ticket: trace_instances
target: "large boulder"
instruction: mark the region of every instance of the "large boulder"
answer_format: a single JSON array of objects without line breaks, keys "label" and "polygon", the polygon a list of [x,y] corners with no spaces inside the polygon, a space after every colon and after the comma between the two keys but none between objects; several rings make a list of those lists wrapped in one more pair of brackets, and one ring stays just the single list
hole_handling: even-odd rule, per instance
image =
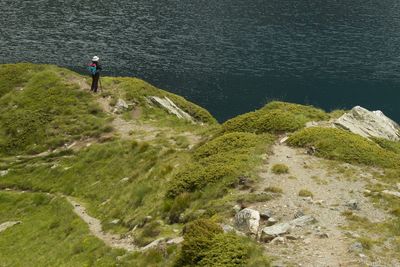
[{"label": "large boulder", "polygon": [[184,111],[180,108],[171,100],[167,97],[166,96],[162,98],[160,97],[155,96],[151,96],[150,95],[149,100],[153,103],[164,109],[170,113],[181,119],[187,120],[193,122],[194,122],[194,120],[191,115]]},{"label": "large boulder", "polygon": [[260,215],[258,211],[249,208],[245,208],[237,213],[235,216],[235,224],[238,229],[247,233],[250,233],[256,235],[258,234],[258,230],[260,221]]},{"label": "large boulder", "polygon": [[400,126],[395,122],[386,116],[380,111],[370,111],[360,106],[356,106],[350,111],[346,113],[339,118],[334,122],[335,126],[346,129],[354,133],[362,136],[367,138],[371,137],[375,137],[382,138],[394,141],[400,141]]}]

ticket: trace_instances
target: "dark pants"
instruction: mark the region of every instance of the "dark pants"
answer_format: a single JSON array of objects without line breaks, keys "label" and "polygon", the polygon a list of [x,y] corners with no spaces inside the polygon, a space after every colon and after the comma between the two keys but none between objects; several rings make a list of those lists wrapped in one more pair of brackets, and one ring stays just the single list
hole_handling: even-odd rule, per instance
[{"label": "dark pants", "polygon": [[91,91],[96,92],[97,92],[98,88],[98,84],[100,76],[100,74],[98,73],[94,75],[92,75],[92,80]]}]

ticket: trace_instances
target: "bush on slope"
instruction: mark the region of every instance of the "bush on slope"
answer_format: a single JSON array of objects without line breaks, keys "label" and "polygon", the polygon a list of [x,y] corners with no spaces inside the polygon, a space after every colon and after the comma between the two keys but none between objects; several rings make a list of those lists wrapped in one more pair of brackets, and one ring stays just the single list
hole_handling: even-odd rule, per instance
[{"label": "bush on slope", "polygon": [[381,167],[394,168],[399,167],[400,163],[400,155],[396,154],[390,150],[386,150],[380,147],[375,143],[358,135],[343,130],[332,128],[328,128],[313,127],[309,128],[303,129],[291,135],[287,142],[289,145],[301,147],[307,147],[314,146],[316,149],[316,155],[329,159],[340,160],[349,163],[355,163]]},{"label": "bush on slope", "polygon": [[277,102],[275,101],[268,104],[259,110],[241,115],[229,120],[223,124],[223,130],[226,132],[249,132],[258,134],[263,133],[272,133],[293,132],[304,127],[307,122],[328,119],[329,115],[323,111],[314,107],[282,102]]}]

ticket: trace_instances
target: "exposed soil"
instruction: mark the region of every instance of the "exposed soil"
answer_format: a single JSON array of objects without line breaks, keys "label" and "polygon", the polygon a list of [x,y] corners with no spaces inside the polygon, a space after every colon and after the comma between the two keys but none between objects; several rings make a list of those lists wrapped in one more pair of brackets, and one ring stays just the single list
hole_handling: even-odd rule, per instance
[{"label": "exposed soil", "polygon": [[[273,217],[280,222],[292,221],[296,214],[311,215],[316,218],[317,223],[304,227],[294,229],[284,243],[276,242],[264,244],[268,255],[276,256],[275,266],[364,266],[373,262],[361,252],[357,253],[348,250],[355,241],[343,227],[347,224],[346,217],[342,215],[342,212],[351,210],[346,204],[355,200],[358,208],[350,212],[365,217],[374,223],[384,220],[389,216],[384,212],[374,207],[368,198],[363,195],[364,188],[373,178],[371,174],[351,165],[342,164],[343,168],[351,169],[351,177],[337,171],[327,161],[308,155],[305,150],[292,148],[282,144],[275,144],[273,148],[273,152],[261,172],[261,181],[255,187],[260,192],[267,187],[277,187],[283,190],[281,196],[266,202],[254,204],[251,208],[258,210],[268,209],[274,213]],[[289,167],[289,174],[278,174],[271,173],[271,167],[276,163],[284,164]],[[302,197],[298,196],[300,189],[306,189],[312,192],[313,197]]]}]

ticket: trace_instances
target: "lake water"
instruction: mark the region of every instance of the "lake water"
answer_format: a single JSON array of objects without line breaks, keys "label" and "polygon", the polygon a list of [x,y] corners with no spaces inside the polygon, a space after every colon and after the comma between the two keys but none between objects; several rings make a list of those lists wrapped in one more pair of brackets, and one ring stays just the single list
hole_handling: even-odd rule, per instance
[{"label": "lake water", "polygon": [[30,1],[0,0],[0,63],[11,63],[24,61],[56,64],[85,73],[84,66],[93,54],[101,57],[107,75],[140,77],[161,88],[177,93],[206,108],[221,121],[259,107],[273,99],[312,104],[326,109],[349,108],[355,105],[361,105],[370,109],[380,109],[396,120],[400,121],[399,92],[400,80],[400,2],[396,0],[330,0],[198,0],[194,1],[184,0],[99,0],[95,1],[79,0],[34,0]]}]

